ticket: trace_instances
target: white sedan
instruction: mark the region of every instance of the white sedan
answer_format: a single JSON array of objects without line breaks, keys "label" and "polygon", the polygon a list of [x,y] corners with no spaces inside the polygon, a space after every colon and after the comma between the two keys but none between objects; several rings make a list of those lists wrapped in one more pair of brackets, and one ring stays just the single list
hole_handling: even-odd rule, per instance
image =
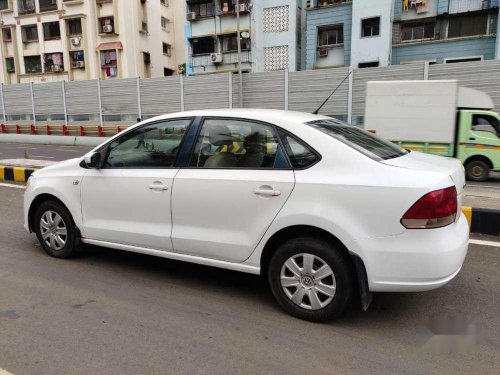
[{"label": "white sedan", "polygon": [[468,246],[468,225],[460,207],[465,180],[462,164],[454,159],[406,151],[363,130],[328,117],[304,113],[272,110],[205,110],[163,115],[140,123],[106,141],[84,157],[63,162],[36,172],[29,180],[24,203],[26,229],[35,233],[46,252],[54,257],[67,258],[75,255],[84,243],[267,276],[274,296],[284,310],[299,318],[322,322],[339,316],[359,292],[362,308],[368,308],[373,292],[425,291],[442,286],[456,276],[462,267]]}]

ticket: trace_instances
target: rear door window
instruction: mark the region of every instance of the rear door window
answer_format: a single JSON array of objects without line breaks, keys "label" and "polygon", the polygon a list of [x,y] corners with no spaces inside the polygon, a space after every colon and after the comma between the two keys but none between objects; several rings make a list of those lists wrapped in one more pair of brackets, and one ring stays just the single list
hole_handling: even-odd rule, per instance
[{"label": "rear door window", "polygon": [[293,137],[286,133],[280,130],[280,136],[283,141],[288,157],[293,168],[298,169],[308,168],[314,164],[319,160],[319,155],[315,152],[309,147],[302,142]]},{"label": "rear door window", "polygon": [[335,119],[323,119],[305,123],[307,125],[319,130],[328,135],[346,144],[367,156],[375,160],[387,160],[405,155],[409,152],[396,145],[360,128],[356,127]]}]

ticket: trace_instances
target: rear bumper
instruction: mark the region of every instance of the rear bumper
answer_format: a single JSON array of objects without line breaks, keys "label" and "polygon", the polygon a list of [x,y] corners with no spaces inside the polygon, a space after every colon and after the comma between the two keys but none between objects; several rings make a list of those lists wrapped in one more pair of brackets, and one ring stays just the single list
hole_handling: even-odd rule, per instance
[{"label": "rear bumper", "polygon": [[419,230],[406,230],[400,235],[363,240],[358,243],[362,249],[364,255],[363,259],[367,270],[369,289],[374,292],[407,292],[431,290],[443,286],[455,277],[459,272],[465,259],[468,247],[469,237],[469,227],[465,217],[462,212],[455,223],[444,228]]}]

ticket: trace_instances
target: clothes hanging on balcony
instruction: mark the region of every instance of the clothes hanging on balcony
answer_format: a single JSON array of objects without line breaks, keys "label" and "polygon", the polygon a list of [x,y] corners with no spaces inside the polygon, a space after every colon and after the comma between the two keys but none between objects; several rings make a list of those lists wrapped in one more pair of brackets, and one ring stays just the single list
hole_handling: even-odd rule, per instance
[{"label": "clothes hanging on balcony", "polygon": [[409,9],[409,0],[403,0],[403,11],[408,11]]},{"label": "clothes hanging on balcony", "polygon": [[429,4],[427,0],[417,0],[417,6],[416,8],[417,14],[429,12]]}]

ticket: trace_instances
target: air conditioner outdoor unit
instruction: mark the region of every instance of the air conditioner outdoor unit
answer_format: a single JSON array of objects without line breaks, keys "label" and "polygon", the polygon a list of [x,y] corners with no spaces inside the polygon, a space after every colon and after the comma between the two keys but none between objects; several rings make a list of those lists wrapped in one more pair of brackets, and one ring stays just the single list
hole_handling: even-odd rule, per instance
[{"label": "air conditioner outdoor unit", "polygon": [[239,6],[240,7],[239,11],[241,12],[245,12],[249,11],[249,7],[247,3],[240,3]]},{"label": "air conditioner outdoor unit", "polygon": [[76,46],[75,47],[80,45],[81,39],[80,37],[72,37],[70,40],[72,46]]},{"label": "air conditioner outdoor unit", "polygon": [[113,26],[111,25],[104,25],[102,29],[104,33],[112,33],[113,31]]},{"label": "air conditioner outdoor unit", "polygon": [[188,21],[195,21],[197,18],[197,16],[195,12],[188,12],[186,15],[187,22]]},{"label": "air conditioner outdoor unit", "polygon": [[52,65],[51,70],[53,72],[60,72],[62,71],[62,67],[59,65]]},{"label": "air conditioner outdoor unit", "polygon": [[85,67],[85,62],[83,61],[74,61],[73,63],[73,67],[76,68],[81,68]]},{"label": "air conditioner outdoor unit", "polygon": [[210,61],[214,64],[218,64],[222,63],[223,60],[222,55],[221,53],[211,53],[210,56]]},{"label": "air conditioner outdoor unit", "polygon": [[318,53],[319,57],[327,57],[328,55],[328,49],[324,48],[320,48]]}]

